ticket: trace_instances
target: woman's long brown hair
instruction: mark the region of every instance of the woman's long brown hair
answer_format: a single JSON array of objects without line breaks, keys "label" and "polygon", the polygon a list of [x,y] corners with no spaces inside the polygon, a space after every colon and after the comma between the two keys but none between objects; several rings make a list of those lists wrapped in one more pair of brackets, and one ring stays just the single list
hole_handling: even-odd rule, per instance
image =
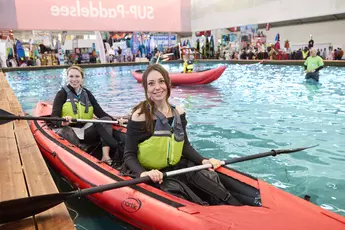
[{"label": "woman's long brown hair", "polygon": [[149,98],[148,97],[147,91],[148,85],[147,79],[150,72],[155,71],[159,72],[163,77],[166,85],[167,87],[167,94],[166,99],[167,103],[171,93],[171,81],[169,75],[169,74],[166,69],[165,69],[159,64],[153,64],[148,67],[143,74],[142,79],[142,83],[143,87],[144,87],[146,100],[141,102],[133,108],[132,112],[139,110],[139,115],[144,114],[145,116],[146,130],[152,133],[154,132],[154,128],[153,126],[154,122],[153,119],[153,115],[155,107],[154,106],[154,102]]}]

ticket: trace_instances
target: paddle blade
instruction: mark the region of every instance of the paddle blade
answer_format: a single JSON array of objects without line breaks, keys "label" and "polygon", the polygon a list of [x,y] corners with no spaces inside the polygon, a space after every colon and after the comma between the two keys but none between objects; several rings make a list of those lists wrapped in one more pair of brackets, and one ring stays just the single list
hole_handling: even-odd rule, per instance
[{"label": "paddle blade", "polygon": [[[319,144],[311,146],[308,147],[304,147],[292,149],[280,150],[276,150],[276,153],[279,154],[286,154],[296,152],[301,151],[312,148],[319,146]],[[272,151],[274,151],[273,149]]]},{"label": "paddle blade", "polygon": [[90,188],[68,192],[35,196],[31,197],[24,198],[6,201],[0,202],[0,209],[1,213],[0,218],[0,224],[9,222],[25,218],[39,213],[49,209],[63,202],[68,199],[92,194],[107,191],[113,189],[129,186],[150,181],[150,177],[146,176],[147,177],[142,177],[123,181],[110,184],[102,185]]},{"label": "paddle blade", "polygon": [[255,159],[257,159],[269,156],[275,156],[281,154],[286,154],[300,151],[304,150],[318,146],[319,145],[316,145],[312,146],[306,147],[291,149],[274,150],[270,150],[272,151],[257,154],[240,157],[229,160],[224,161],[225,165],[228,164],[236,163],[250,160]]},{"label": "paddle blade", "polygon": [[0,125],[5,124],[14,120],[15,119],[11,119],[12,115],[13,117],[14,115],[4,110],[0,109]]},{"label": "paddle blade", "polygon": [[14,116],[14,114],[8,112],[2,109],[0,109],[0,116]]},{"label": "paddle blade", "polygon": [[51,194],[24,198],[11,200],[0,202],[0,213],[1,211],[0,220],[0,224],[18,220],[35,215],[51,208],[63,202],[77,191],[73,191],[71,192],[59,193],[55,194]]},{"label": "paddle blade", "polygon": [[14,120],[8,120],[3,117],[0,117],[0,125],[6,124],[7,123],[12,121]]}]

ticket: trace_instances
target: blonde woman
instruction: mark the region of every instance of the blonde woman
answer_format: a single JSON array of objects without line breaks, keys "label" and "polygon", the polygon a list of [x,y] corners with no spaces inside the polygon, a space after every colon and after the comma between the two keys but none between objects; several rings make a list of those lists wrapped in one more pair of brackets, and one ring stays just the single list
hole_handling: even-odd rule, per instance
[{"label": "blonde woman", "polygon": [[[94,115],[98,118],[104,120],[112,120],[112,117],[102,109],[93,95],[89,90],[83,87],[84,75],[83,69],[74,65],[67,69],[67,83],[57,94],[54,100],[51,117],[62,117],[67,120],[64,122],[54,122],[55,128],[59,128],[58,133],[73,144],[78,145],[80,140],[84,141],[86,143],[92,143],[100,140],[102,144],[102,161],[111,165],[112,161],[109,155],[110,151],[110,144],[104,138],[104,133],[100,133],[99,129],[96,124],[88,123],[72,123],[72,119],[93,119]],[[102,124],[103,130],[107,135],[112,136],[112,124]]]}]

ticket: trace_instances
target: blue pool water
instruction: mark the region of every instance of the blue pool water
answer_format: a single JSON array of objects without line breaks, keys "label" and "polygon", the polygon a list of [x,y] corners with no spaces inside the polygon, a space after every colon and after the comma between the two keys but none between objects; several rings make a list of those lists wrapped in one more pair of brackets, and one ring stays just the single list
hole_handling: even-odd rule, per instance
[{"label": "blue pool water", "polygon": [[[313,203],[345,216],[345,172],[344,168],[345,158],[345,80],[345,68],[327,67],[321,71],[320,84],[305,83],[301,67],[296,66],[254,65],[229,65],[225,72],[217,81],[205,86],[175,87],[172,91],[172,102],[182,105],[187,112],[189,137],[194,147],[204,156],[224,159],[267,151],[272,149],[291,148],[320,144],[318,147],[302,152],[271,158],[266,158],[235,164],[232,167],[256,176],[280,188],[298,196],[310,195]],[[86,69],[86,87],[92,91],[104,110],[114,115],[123,115],[128,113],[132,107],[144,98],[143,89],[131,76],[130,71],[139,68],[144,70],[145,66],[125,66],[123,67],[114,67]],[[52,101],[56,93],[65,81],[65,70],[44,70],[27,72],[7,72],[7,77],[26,112],[30,113],[38,101]],[[95,217],[94,221],[75,220],[90,230],[103,228],[94,224],[100,220]],[[163,65],[171,71],[181,71],[182,65]],[[217,67],[221,64],[200,64],[196,68],[200,69]],[[117,222],[109,220],[110,225],[118,226]],[[78,210],[78,204],[74,204],[74,208]],[[83,207],[83,215],[88,215]],[[97,208],[90,204],[89,209]]]}]

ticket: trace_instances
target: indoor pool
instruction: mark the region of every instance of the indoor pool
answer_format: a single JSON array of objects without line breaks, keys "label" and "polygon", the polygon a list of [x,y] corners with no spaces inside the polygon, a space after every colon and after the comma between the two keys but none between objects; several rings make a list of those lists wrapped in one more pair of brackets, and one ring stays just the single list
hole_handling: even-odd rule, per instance
[{"label": "indoor pool", "polygon": [[[194,147],[204,156],[225,159],[278,149],[301,147],[319,144],[316,148],[274,158],[270,157],[235,164],[230,166],[260,178],[284,190],[301,197],[307,194],[311,196],[311,202],[345,216],[345,125],[345,68],[326,67],[321,72],[319,85],[305,82],[301,67],[293,66],[259,65],[239,65],[231,64],[218,80],[209,85],[201,86],[175,87],[172,91],[172,103],[182,105],[187,112],[189,137]],[[123,66],[102,68],[86,69],[86,87],[92,91],[102,107],[112,115],[126,115],[134,105],[144,98],[143,89],[132,77],[130,71],[138,68],[143,69],[147,66]],[[6,75],[25,112],[30,113],[38,101],[52,101],[56,93],[65,82],[65,69],[23,72],[10,72]],[[104,229],[104,225],[123,228],[115,219],[109,216],[90,214],[99,208],[91,204],[81,206],[76,200],[66,204],[79,212],[79,216],[75,219],[76,223],[87,229]],[[214,68],[222,64],[198,63],[196,69]],[[171,71],[182,71],[182,65],[166,65],[165,67]],[[68,189],[63,186],[58,186],[62,189]]]}]

